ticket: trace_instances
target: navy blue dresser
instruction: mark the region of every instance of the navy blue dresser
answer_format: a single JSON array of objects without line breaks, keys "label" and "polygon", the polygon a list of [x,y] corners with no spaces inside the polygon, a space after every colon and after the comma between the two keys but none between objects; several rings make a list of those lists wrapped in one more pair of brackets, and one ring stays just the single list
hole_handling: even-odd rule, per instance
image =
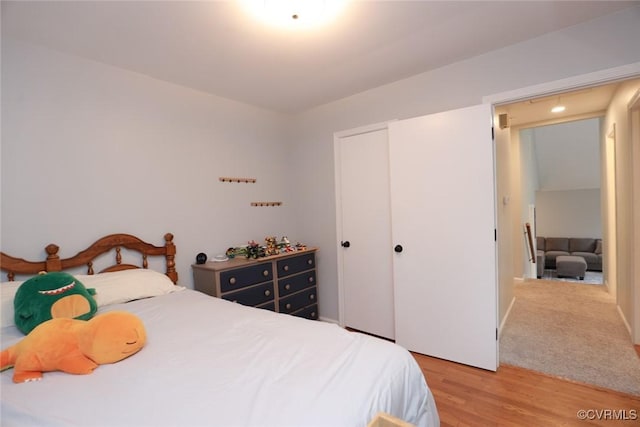
[{"label": "navy blue dresser", "polygon": [[223,262],[210,262],[192,265],[195,289],[212,296],[250,306],[312,319],[318,319],[317,283],[315,255],[317,248],[315,248],[256,259],[234,258]]}]

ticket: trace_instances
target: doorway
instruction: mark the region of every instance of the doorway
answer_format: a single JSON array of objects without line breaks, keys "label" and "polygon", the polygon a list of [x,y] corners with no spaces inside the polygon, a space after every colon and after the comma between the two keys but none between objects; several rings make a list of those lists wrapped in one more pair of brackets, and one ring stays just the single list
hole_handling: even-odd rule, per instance
[{"label": "doorway", "polygon": [[[602,262],[603,212],[607,205],[615,205],[606,198],[615,192],[606,191],[607,169],[612,166],[601,158],[602,134],[604,115],[574,120],[571,116],[560,123],[537,125],[524,124],[513,128],[511,133],[518,132],[520,159],[521,188],[523,194],[521,208],[524,214],[520,224],[530,223],[533,234],[534,252],[528,246],[522,261],[524,279],[538,279],[599,285],[603,284]],[[556,268],[556,256],[561,254],[581,257],[575,261],[575,271],[562,271],[561,267]],[[617,85],[609,85],[602,102],[610,98]],[[529,207],[535,207],[535,215],[529,214]],[[534,264],[532,254],[536,254]],[[612,146],[604,144],[603,148]]]},{"label": "doorway", "polygon": [[[610,292],[617,297],[618,269],[629,270],[633,263],[630,258],[632,242],[624,236],[632,236],[633,225],[629,214],[620,213],[620,197],[631,198],[631,181],[633,176],[629,132],[630,125],[628,119],[624,125],[625,130],[621,132],[619,120],[626,119],[628,98],[640,87],[640,78],[635,77],[590,87],[521,100],[513,103],[506,103],[496,107],[496,116],[506,114],[509,120],[503,130],[509,133],[508,144],[518,147],[513,156],[505,161],[517,164],[509,166],[513,172],[509,177],[514,183],[511,188],[513,193],[512,224],[513,276],[518,280],[535,277],[535,265],[523,238],[523,226],[529,221],[534,228],[540,216],[540,206],[536,210],[535,218],[529,212],[529,207],[536,205],[536,190],[559,190],[600,188],[601,198],[600,215],[602,219],[601,236],[577,236],[575,230],[571,230],[572,236],[547,236],[552,237],[603,237],[603,263],[604,281]],[[519,146],[526,142],[521,135],[527,129],[546,129],[590,122],[592,131],[598,133],[596,143],[600,161],[600,174],[587,176],[585,170],[594,169],[593,160],[588,158],[579,160],[585,165],[590,162],[582,171],[573,172],[568,181],[554,183],[549,181],[557,180],[557,175],[541,178],[531,171],[522,172],[517,168],[530,167],[520,160],[532,154],[520,150]],[[562,157],[570,156],[571,152],[563,154],[557,147],[550,147],[543,156],[553,157],[556,151],[560,158],[554,159],[557,168],[562,162]],[[567,107],[563,113],[555,115],[549,111],[560,102]],[[534,179],[547,181],[528,186],[523,175],[534,176]],[[626,211],[632,212],[632,200],[625,200],[623,204]],[[622,143],[627,155],[622,157],[615,146]],[[624,104],[625,111],[616,111],[614,103]],[[622,266],[617,262],[620,256],[626,257]],[[623,140],[616,133],[625,132]],[[624,227],[620,230],[620,221],[624,221]],[[565,234],[554,230],[551,234]],[[625,247],[625,253],[620,252],[620,247]],[[576,146],[568,150],[578,151]],[[597,235],[599,230],[592,225]],[[633,282],[627,279],[627,286]],[[619,242],[619,237],[627,241]]]},{"label": "doorway", "polygon": [[[634,205],[630,195],[626,200],[621,202],[618,197],[623,191],[624,185],[620,186],[620,182],[631,182],[634,173],[631,153],[637,153],[638,148],[636,144],[633,151],[627,134],[632,131],[628,116],[631,109],[629,99],[640,87],[640,80],[635,73],[634,80],[628,79],[600,85],[604,88],[613,88],[614,95],[603,108],[588,111],[558,119],[545,118],[531,121],[535,125],[549,125],[568,120],[574,120],[600,116],[602,121],[600,136],[600,153],[603,158],[602,189],[602,198],[603,236],[609,245],[608,256],[604,269],[610,282],[610,288],[615,298],[615,303],[628,332],[632,335],[633,318],[637,319],[640,307],[631,296],[638,295],[640,283],[627,279],[621,289],[616,288],[616,274],[621,271],[629,277],[637,273],[631,260],[635,243],[628,236],[633,236],[634,223],[626,212],[633,212],[633,208],[638,209],[638,204]],[[514,215],[513,238],[511,245],[515,252],[513,269],[516,282],[522,281],[529,273],[529,261],[522,233],[522,220],[527,211],[518,206]],[[505,310],[501,310],[502,320],[501,327],[508,319],[509,312],[513,305],[513,293],[509,294],[509,284],[500,283],[500,292],[503,300],[510,301]],[[629,158],[628,162],[621,160],[622,154],[615,156],[620,139],[616,139],[621,124],[625,127],[626,132],[623,150]],[[516,103],[496,105],[496,116],[506,112],[506,108]],[[522,128],[533,125],[512,120],[507,126]],[[557,93],[545,97],[558,101],[558,96],[568,96],[569,92]],[[518,132],[511,131],[512,139],[519,139]],[[587,90],[582,88],[577,92],[590,92],[601,87]],[[517,103],[529,102],[536,97],[526,99]],[[517,193],[514,198],[517,203],[521,201]],[[557,90],[563,89],[562,83],[558,85]],[[619,257],[621,253],[625,253],[624,258]],[[504,294],[511,298],[504,298]]]}]

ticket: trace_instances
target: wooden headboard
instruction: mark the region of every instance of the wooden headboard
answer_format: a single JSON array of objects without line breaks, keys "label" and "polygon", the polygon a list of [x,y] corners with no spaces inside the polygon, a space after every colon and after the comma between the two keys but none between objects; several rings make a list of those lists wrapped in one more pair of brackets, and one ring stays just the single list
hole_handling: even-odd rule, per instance
[{"label": "wooden headboard", "polygon": [[[112,234],[101,238],[84,250],[69,258],[61,259],[58,254],[59,248],[56,244],[49,244],[45,249],[47,256],[44,261],[29,261],[0,252],[0,270],[7,272],[8,281],[13,281],[16,274],[36,274],[42,271],[48,272],[65,270],[83,266],[87,267],[87,274],[94,274],[93,262],[99,255],[115,250],[115,264],[102,269],[99,273],[137,268],[148,268],[148,256],[165,256],[166,274],[173,282],[177,284],[178,276],[175,267],[175,259],[176,249],[171,232],[164,235],[165,242],[164,246],[155,246],[129,234]],[[141,265],[123,264],[121,252],[122,247],[141,254]]]}]

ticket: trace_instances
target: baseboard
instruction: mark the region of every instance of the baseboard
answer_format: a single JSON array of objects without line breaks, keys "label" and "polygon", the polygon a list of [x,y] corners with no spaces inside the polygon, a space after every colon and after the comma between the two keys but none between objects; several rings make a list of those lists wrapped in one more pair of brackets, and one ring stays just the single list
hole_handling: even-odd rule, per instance
[{"label": "baseboard", "polygon": [[624,315],[624,314],[620,308],[620,306],[616,304],[616,308],[629,334],[630,338],[634,335],[632,335],[632,330]]},{"label": "baseboard", "polygon": [[502,320],[499,326],[498,332],[498,336],[500,337],[502,333],[504,327],[512,309],[516,299],[517,298],[513,297],[505,315]]},{"label": "baseboard", "polygon": [[523,282],[525,281],[524,277],[514,277],[514,282]]}]

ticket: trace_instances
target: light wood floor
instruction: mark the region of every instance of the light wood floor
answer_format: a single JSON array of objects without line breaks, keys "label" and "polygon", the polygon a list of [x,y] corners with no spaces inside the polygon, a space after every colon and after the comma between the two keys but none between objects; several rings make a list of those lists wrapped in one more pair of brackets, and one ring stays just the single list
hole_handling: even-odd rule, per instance
[{"label": "light wood floor", "polygon": [[[593,386],[569,381],[517,367],[502,365],[496,373],[418,354],[413,354],[421,368],[434,395],[439,413],[442,427],[453,426],[528,426],[597,426],[640,425],[640,397],[633,396]],[[577,415],[580,410],[592,410],[588,415],[595,416],[594,410],[614,410],[616,414],[626,416],[627,420],[619,421],[605,420],[579,420]],[[627,413],[617,412],[624,409]]]}]

